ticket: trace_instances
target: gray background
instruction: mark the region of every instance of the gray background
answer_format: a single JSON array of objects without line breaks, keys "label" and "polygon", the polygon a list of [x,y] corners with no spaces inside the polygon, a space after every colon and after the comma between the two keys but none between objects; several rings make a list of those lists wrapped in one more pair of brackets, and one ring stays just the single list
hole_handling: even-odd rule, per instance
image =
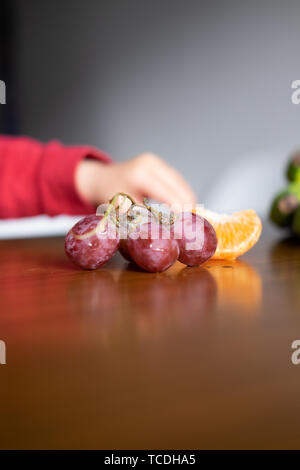
[{"label": "gray background", "polygon": [[[260,194],[260,199],[266,198],[281,174],[281,167],[287,154],[300,143],[300,107],[291,103],[291,81],[300,78],[299,46],[300,42],[300,1],[233,1],[205,2],[189,0],[102,0],[16,1],[19,25],[17,58],[22,132],[44,140],[58,138],[67,143],[89,143],[106,150],[117,160],[122,160],[144,151],[156,152],[179,169],[191,184],[202,202],[212,201],[211,188],[224,187],[224,193],[236,185],[230,199],[243,200],[243,192],[247,192],[245,203],[260,206],[254,194],[267,182],[268,192]],[[259,168],[263,159],[265,163],[265,173]]]}]

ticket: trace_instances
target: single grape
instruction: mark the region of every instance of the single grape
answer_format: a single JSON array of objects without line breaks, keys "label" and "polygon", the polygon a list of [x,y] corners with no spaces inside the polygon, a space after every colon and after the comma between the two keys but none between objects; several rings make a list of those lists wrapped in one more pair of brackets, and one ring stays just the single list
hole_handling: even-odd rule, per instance
[{"label": "single grape", "polygon": [[91,215],[83,218],[77,223],[73,227],[68,233],[65,239],[65,251],[69,258],[77,265],[85,269],[97,269],[108,261],[114,254],[117,250],[119,245],[119,237],[114,223],[108,218],[101,223],[103,216]]},{"label": "single grape", "polygon": [[132,258],[129,253],[127,244],[128,236],[138,228],[141,224],[151,222],[151,220],[154,220],[154,217],[149,210],[145,207],[138,204],[133,204],[129,209],[127,213],[123,214],[119,219],[119,231],[121,239],[120,240],[119,251],[126,260],[130,262],[134,262]]},{"label": "single grape", "polygon": [[127,243],[128,252],[136,264],[146,271],[153,272],[159,272],[164,271],[174,264],[178,257],[179,253],[178,242],[171,237],[168,228],[153,220],[150,222],[142,224],[133,232],[129,235]]},{"label": "single grape", "polygon": [[127,239],[121,239],[120,242],[119,247],[119,251],[124,258],[126,260],[130,262],[134,261],[133,260],[129,253],[127,243]]},{"label": "single grape", "polygon": [[175,239],[177,240],[180,252],[179,255],[179,261],[189,266],[196,266],[203,263],[213,256],[217,247],[217,238],[215,230],[207,220],[199,215],[187,212],[179,214],[172,228],[172,232]]}]

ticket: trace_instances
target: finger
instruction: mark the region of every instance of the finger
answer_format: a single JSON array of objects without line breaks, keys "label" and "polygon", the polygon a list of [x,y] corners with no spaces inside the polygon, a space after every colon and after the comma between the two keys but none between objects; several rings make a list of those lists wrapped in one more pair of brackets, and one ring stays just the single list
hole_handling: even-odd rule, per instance
[{"label": "finger", "polygon": [[182,204],[181,199],[177,197],[177,194],[155,175],[154,177],[149,175],[146,178],[140,181],[140,185],[138,189],[138,193],[137,198],[141,200],[145,197],[153,199],[157,201],[165,203],[169,205],[176,204]]},{"label": "finger", "polygon": [[174,199],[181,203],[187,203],[196,204],[196,197],[194,193],[190,187],[187,183],[175,169],[166,163],[161,159],[155,155],[151,154],[146,154],[138,158],[142,165],[143,171],[143,175],[146,171],[146,174],[154,179],[160,179],[169,189],[174,195]]},{"label": "finger", "polygon": [[153,194],[153,199],[159,200],[168,203],[170,206],[175,204],[183,209],[185,204],[188,204],[192,206],[195,204],[195,198],[193,194],[191,196],[189,193],[179,190],[180,182],[178,184],[169,173],[167,174],[163,171],[157,168],[150,174],[148,174],[147,184],[147,188],[149,192]]},{"label": "finger", "polygon": [[156,170],[157,174],[161,181],[165,183],[169,187],[172,192],[176,194],[181,203],[186,203],[195,204],[197,199],[194,193],[191,188],[181,175],[172,167],[165,163],[166,162],[161,161],[160,168],[157,167]]}]

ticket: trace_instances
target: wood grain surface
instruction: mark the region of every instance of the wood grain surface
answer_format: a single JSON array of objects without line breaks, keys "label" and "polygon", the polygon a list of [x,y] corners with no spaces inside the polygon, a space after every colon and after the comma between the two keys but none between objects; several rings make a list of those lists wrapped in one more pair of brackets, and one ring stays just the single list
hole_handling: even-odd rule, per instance
[{"label": "wood grain surface", "polygon": [[145,273],[128,264],[118,255],[99,271],[81,271],[72,266],[65,257],[62,238],[9,241],[0,242],[0,339],[6,342],[7,365],[0,365],[0,448],[93,448],[114,449],[300,448],[300,367],[291,363],[291,341],[300,338],[300,242],[290,239],[279,240],[281,235],[265,226],[262,238],[253,250],[236,262],[209,262],[198,268],[188,268],[178,263],[165,273],[155,274]]}]

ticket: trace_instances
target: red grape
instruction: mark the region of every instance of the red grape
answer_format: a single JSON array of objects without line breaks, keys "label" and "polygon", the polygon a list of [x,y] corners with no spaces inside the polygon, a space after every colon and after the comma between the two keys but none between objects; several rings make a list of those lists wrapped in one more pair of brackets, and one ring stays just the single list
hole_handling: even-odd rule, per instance
[{"label": "red grape", "polygon": [[121,239],[120,242],[119,247],[119,251],[124,258],[126,260],[130,262],[134,261],[132,259],[132,258],[129,253],[127,243],[127,239]]},{"label": "red grape", "polygon": [[118,249],[119,239],[117,231],[115,226],[111,220],[107,219],[102,230],[99,224],[103,218],[103,216],[91,215],[85,217],[75,224],[73,228],[68,233],[65,239],[65,250],[70,259],[77,265],[85,269],[97,269],[108,261]]},{"label": "red grape", "polygon": [[122,215],[119,219],[119,226],[120,240],[119,251],[124,258],[130,262],[134,262],[128,250],[128,245],[127,243],[129,234],[135,231],[141,224],[151,222],[151,220],[154,220],[154,217],[149,210],[145,207],[137,204],[133,204],[129,209],[128,213]]},{"label": "red grape", "polygon": [[127,242],[128,251],[135,263],[143,269],[150,272],[159,272],[164,271],[174,264],[177,259],[179,254],[179,250],[177,241],[170,237],[169,230],[165,227],[157,222],[152,221],[140,225],[135,231],[129,235]]},{"label": "red grape", "polygon": [[209,222],[199,215],[193,214],[188,212],[184,212],[179,215],[172,228],[173,234],[178,243],[180,252],[179,255],[179,261],[189,266],[196,266],[203,263],[213,256],[217,247],[217,238],[215,230]]}]

